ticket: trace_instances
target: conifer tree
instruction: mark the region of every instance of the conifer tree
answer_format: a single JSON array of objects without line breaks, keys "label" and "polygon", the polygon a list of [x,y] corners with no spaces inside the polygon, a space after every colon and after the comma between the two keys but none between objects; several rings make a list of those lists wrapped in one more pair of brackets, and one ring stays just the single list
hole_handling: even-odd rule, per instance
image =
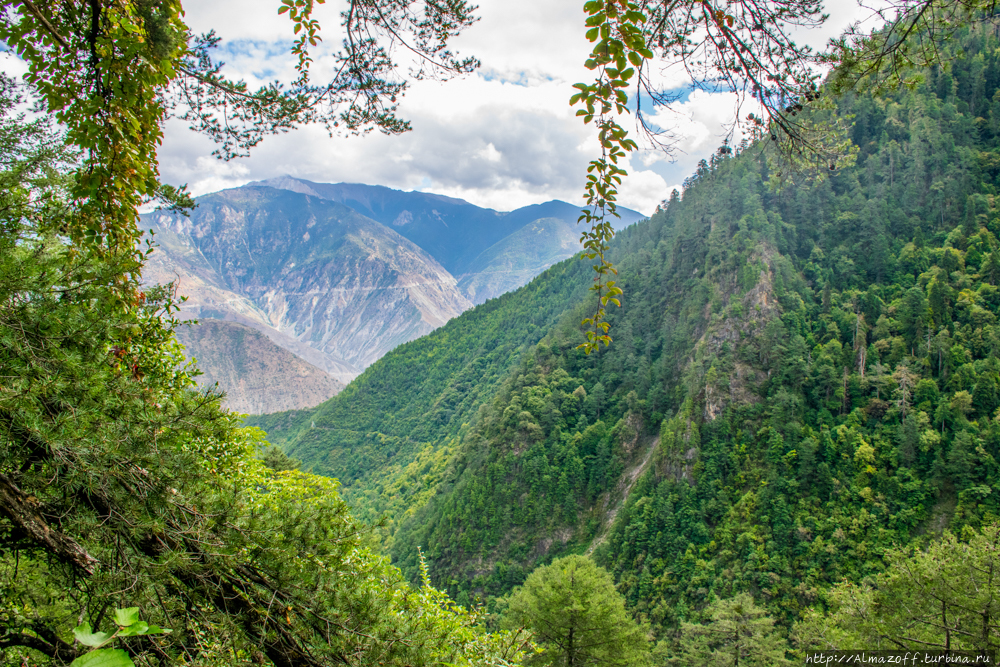
[{"label": "conifer tree", "polygon": [[974,650],[995,653],[1000,647],[1000,527],[992,523],[981,531],[967,530],[968,540],[947,533],[923,549],[892,548],[886,555],[887,569],[869,584],[842,583],[833,588],[829,597],[830,614],[812,613],[795,628],[797,647],[808,650],[833,649],[853,650]]},{"label": "conifer tree", "polygon": [[600,665],[638,667],[647,663],[649,652],[644,630],[626,613],[623,596],[616,591],[610,574],[584,556],[568,556],[536,570],[529,576],[524,585],[512,594],[508,614],[508,622],[530,628],[535,634],[542,651],[530,664],[572,667],[584,667]]},{"label": "conifer tree", "polygon": [[730,599],[716,600],[704,610],[705,622],[701,624],[686,623],[682,625],[679,654],[669,662],[678,667],[694,667],[704,665],[735,667],[784,667],[793,664],[785,657],[789,646],[767,611],[756,605],[751,595],[742,593]]}]

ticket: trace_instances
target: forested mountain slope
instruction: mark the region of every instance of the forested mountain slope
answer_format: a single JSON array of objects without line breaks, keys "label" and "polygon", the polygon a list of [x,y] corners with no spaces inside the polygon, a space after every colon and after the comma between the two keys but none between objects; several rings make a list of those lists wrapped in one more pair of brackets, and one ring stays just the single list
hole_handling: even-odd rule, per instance
[{"label": "forested mountain slope", "polygon": [[[669,626],[711,597],[751,591],[784,618],[793,618],[831,583],[880,570],[883,549],[952,527],[977,526],[997,513],[998,389],[997,331],[1000,213],[995,202],[1000,114],[1000,72],[992,33],[969,35],[969,54],[949,72],[928,72],[925,84],[880,103],[864,97],[841,100],[839,113],[854,116],[853,141],[861,148],[855,168],[773,192],[757,148],[706,164],[663,213],[623,234],[617,249],[627,304],[613,315],[614,346],[600,358],[582,358],[574,348],[579,336],[569,327],[553,331],[530,356],[466,437],[447,489],[404,526],[394,541],[397,557],[409,564],[415,544],[424,545],[443,580],[500,594],[539,562],[562,550],[590,548],[635,473],[635,485],[596,557],[614,571],[634,608]],[[630,469],[645,455],[644,442],[659,437],[645,471]]]},{"label": "forested mountain slope", "polygon": [[[915,87],[879,101],[863,96],[840,99],[837,113],[852,120],[852,139],[859,148],[856,165],[771,188],[763,147],[751,146],[733,158],[723,152],[701,167],[662,212],[618,235],[613,254],[625,296],[623,308],[610,311],[614,346],[598,355],[584,356],[577,350],[583,301],[565,301],[566,316],[537,320],[538,296],[569,277],[570,263],[558,265],[507,300],[504,322],[528,346],[513,366],[490,375],[494,396],[452,384],[454,405],[486,401],[472,419],[469,409],[435,420],[436,397],[410,403],[418,388],[486,361],[473,341],[432,336],[409,344],[411,360],[442,359],[439,367],[390,355],[370,370],[407,367],[406,382],[360,382],[322,407],[346,418],[368,413],[369,458],[342,458],[352,441],[319,429],[302,430],[290,443],[291,454],[323,463],[322,471],[345,479],[347,495],[370,510],[391,512],[390,546],[397,561],[412,572],[419,544],[430,560],[432,577],[459,593],[503,594],[538,564],[564,552],[592,550],[599,562],[612,569],[631,606],[662,631],[689,617],[712,597],[749,591],[786,623],[819,601],[832,582],[878,572],[886,548],[997,519],[999,486],[1000,313],[1000,202],[996,199],[1000,161],[1000,43],[990,29],[964,35],[964,53],[948,70],[929,70]],[[431,443],[424,458],[408,454],[410,470],[385,466],[394,451],[416,451],[418,443]],[[481,341],[476,312],[472,311],[448,325]],[[460,343],[472,353],[458,360],[448,347]]]}]

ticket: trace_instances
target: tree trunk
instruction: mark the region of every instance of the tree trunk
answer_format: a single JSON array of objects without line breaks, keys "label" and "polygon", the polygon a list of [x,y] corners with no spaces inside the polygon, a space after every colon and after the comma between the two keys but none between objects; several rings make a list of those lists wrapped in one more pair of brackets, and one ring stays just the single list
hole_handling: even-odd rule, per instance
[{"label": "tree trunk", "polygon": [[62,561],[73,565],[88,575],[92,575],[99,562],[84,549],[81,545],[71,538],[50,528],[41,514],[38,502],[23,492],[5,475],[0,472],[0,511],[8,516],[12,522],[57,558]]}]

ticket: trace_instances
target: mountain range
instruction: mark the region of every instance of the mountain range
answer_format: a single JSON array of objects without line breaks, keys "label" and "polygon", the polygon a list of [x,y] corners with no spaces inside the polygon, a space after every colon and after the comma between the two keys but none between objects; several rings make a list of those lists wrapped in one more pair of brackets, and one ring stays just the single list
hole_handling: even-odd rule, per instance
[{"label": "mountain range", "polygon": [[[204,321],[215,320],[247,325],[331,378],[319,384],[333,392],[396,346],[430,332],[465,310],[522,285],[554,263],[580,250],[576,222],[580,208],[558,200],[502,213],[443,196],[356,184],[325,184],[284,177],[199,197],[196,208],[188,215],[161,210],[142,216],[158,247],[143,270],[146,283],[176,282],[178,293],[187,297],[181,314]],[[305,405],[288,405],[275,393],[282,384],[254,383],[240,387],[240,405],[269,411]],[[237,391],[227,370],[215,367],[221,358],[205,354],[199,359],[207,378],[217,378],[222,390]],[[197,336],[203,346],[211,335],[231,335],[231,329],[214,325]],[[620,228],[642,217],[639,213],[621,208]],[[244,367],[253,360],[243,358],[236,365]],[[315,399],[323,394],[305,393]]]},{"label": "mountain range", "polygon": [[[463,200],[427,193],[398,191],[386,187],[355,184],[322,184],[286,176],[250,184],[277,188],[338,202],[394,231],[409,240],[429,254],[457,279],[462,295],[477,304],[521,286],[549,266],[570,256],[579,249],[577,222],[581,212],[580,207],[558,200],[522,207],[506,213],[478,207]],[[645,217],[635,211],[620,206],[619,218],[611,220],[617,232]],[[534,232],[526,235],[522,230],[533,225]]]}]

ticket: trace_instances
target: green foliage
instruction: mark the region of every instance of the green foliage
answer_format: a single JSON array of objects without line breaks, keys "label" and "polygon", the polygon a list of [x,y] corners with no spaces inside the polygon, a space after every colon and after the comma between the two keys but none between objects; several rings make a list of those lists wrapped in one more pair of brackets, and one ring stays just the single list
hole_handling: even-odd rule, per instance
[{"label": "green foliage", "polygon": [[648,663],[649,651],[645,632],[626,612],[622,596],[616,591],[610,574],[593,564],[590,559],[579,556],[569,556],[537,569],[528,577],[523,586],[513,591],[505,619],[514,626],[527,627],[533,631],[542,650],[526,664],[575,666],[600,665],[641,666]]},{"label": "green foliage", "polygon": [[301,468],[301,461],[290,457],[281,449],[277,445],[264,448],[261,458],[265,466],[277,472],[292,470],[296,470]]},{"label": "green foliage", "polygon": [[134,664],[127,653],[120,649],[99,649],[84,654],[70,663],[72,667],[133,667]]},{"label": "green foliage", "polygon": [[[969,131],[973,118],[958,110],[972,105],[967,95],[991,95],[973,87],[937,85],[937,78],[966,82],[971,58],[955,61],[950,72],[932,71],[927,84],[878,102],[860,96],[843,99],[839,113],[855,116],[854,138],[860,148],[858,166],[817,185],[773,192],[751,184],[743,172],[746,158],[723,163],[693,179],[681,205],[670,204],[666,213],[696,223],[704,219],[702,252],[716,261],[686,269],[708,274],[729,252],[713,244],[726,240],[738,248],[746,237],[730,222],[762,205],[762,216],[755,218],[757,253],[769,258],[755,288],[779,307],[771,311],[761,298],[730,325],[723,319],[707,326],[705,354],[696,348],[687,371],[686,399],[692,406],[662,428],[660,448],[618,517],[600,561],[613,570],[632,607],[666,630],[690,621],[713,598],[752,592],[783,625],[825,597],[828,587],[845,578],[856,582],[883,571],[882,552],[950,525],[956,530],[990,521],[997,511],[993,497],[973,490],[996,484],[997,427],[993,404],[997,306],[985,275],[967,261],[970,247],[996,248],[996,209],[988,205],[972,239],[961,230],[967,197],[995,191],[994,174],[977,166],[997,149],[996,137]],[[992,54],[995,38],[987,31],[967,30],[968,52]],[[689,420],[698,426],[698,444],[676,445]],[[997,64],[989,54],[984,63],[995,91]],[[972,172],[959,178],[952,167],[968,157]],[[755,312],[769,320],[764,327],[746,327]],[[918,198],[917,182],[942,183]],[[713,341],[713,331],[739,330],[739,335]],[[975,408],[975,386],[980,386],[981,408]]]},{"label": "green foliage", "polygon": [[[479,613],[455,606],[442,592],[408,587],[398,570],[365,546],[365,528],[352,519],[331,480],[296,471],[268,469],[258,458],[260,432],[239,427],[239,417],[221,410],[219,395],[198,392],[173,333],[176,306],[168,287],[131,294],[121,289],[123,268],[139,264],[133,255],[71,244],[62,232],[82,210],[73,204],[63,165],[73,157],[44,123],[9,117],[13,89],[5,79],[0,105],[9,114],[0,121],[0,389],[0,665],[102,665],[183,663],[195,665],[320,665],[380,662],[387,665],[476,664],[507,666],[524,654],[524,642],[512,633],[485,633]],[[85,650],[121,638],[128,649]],[[116,631],[94,632],[112,621]]]},{"label": "green foliage", "polygon": [[595,314],[583,319],[587,340],[579,346],[587,354],[598,351],[602,342],[606,346],[612,343],[604,311],[609,302],[621,307],[618,297],[623,292],[610,277],[618,272],[606,258],[608,244],[614,235],[611,218],[618,217],[616,201],[618,187],[627,173],[618,162],[637,147],[614,117],[628,111],[628,95],[626,90],[636,73],[653,54],[647,46],[644,31],[645,15],[638,4],[625,1],[603,2],[594,0],[585,4],[587,39],[595,45],[585,65],[597,74],[593,84],[574,84],[579,91],[571,97],[570,104],[584,106],[576,112],[588,124],[595,120],[602,152],[601,157],[590,162],[585,190],[585,208],[579,220],[590,226],[581,235],[585,258],[598,261],[593,267],[596,274],[591,290],[597,292],[597,306]]},{"label": "green foliage", "polygon": [[171,0],[156,3],[156,12],[151,11],[151,3],[71,3],[39,12],[32,3],[21,3],[17,8],[5,7],[0,25],[0,37],[29,67],[25,78],[57,121],[67,126],[67,141],[84,153],[84,163],[73,181],[73,193],[81,205],[79,215],[67,221],[67,231],[79,242],[86,238],[120,253],[130,253],[141,235],[136,226],[138,206],[154,198],[171,199],[159,183],[155,155],[162,138],[161,124],[165,116],[162,91],[176,75],[175,67],[184,51],[186,27],[181,20],[181,3]]},{"label": "green foliage", "polygon": [[[424,544],[432,558],[435,576],[444,580],[457,580],[457,588],[482,590],[494,596],[521,582],[537,561],[526,545],[545,543],[552,553],[578,548],[592,538],[599,514],[585,511],[610,493],[637,450],[642,415],[630,409],[626,395],[607,400],[595,364],[586,362],[574,367],[554,364],[576,347],[579,334],[567,326],[562,330],[573,335],[553,349],[542,343],[526,357],[490,404],[479,411],[476,423],[467,433],[440,485],[455,489],[446,497],[431,497],[428,507],[405,518],[391,547],[394,555],[407,572],[414,567],[413,544]],[[492,572],[466,566],[469,562],[499,557],[500,561]],[[428,516],[438,515],[444,520],[424,523]],[[562,533],[560,542],[551,538]],[[518,538],[510,540],[512,529]]]},{"label": "green foliage", "polygon": [[[584,3],[586,36],[594,46],[584,65],[596,74],[593,83],[578,83],[569,104],[582,106],[576,112],[587,124],[594,122],[603,153],[589,164],[585,192],[587,206],[579,220],[590,225],[581,235],[585,257],[596,261],[593,291],[597,291],[597,303],[582,323],[588,329],[581,349],[589,354],[611,343],[605,309],[608,303],[620,304],[621,287],[615,267],[606,256],[613,233],[609,219],[616,217],[617,190],[627,173],[619,162],[638,146],[618,121],[619,116],[635,111],[637,124],[656,147],[672,152],[676,136],[646,122],[641,109],[643,96],[655,107],[675,104],[679,98],[673,91],[657,90],[648,71],[655,56],[663,59],[666,69],[679,68],[691,87],[718,91],[720,86],[736,93],[734,124],[747,126],[753,139],[769,139],[768,156],[787,171],[821,179],[828,165],[829,172],[852,163],[853,153],[845,132],[846,125],[829,112],[831,104],[816,87],[818,55],[790,39],[796,28],[820,26],[826,19],[817,0],[797,0],[781,3],[747,2],[716,9],[707,3],[671,3],[642,5],[623,0],[594,0]],[[763,113],[737,117],[747,97],[752,97]],[[728,141],[719,150],[720,157],[733,153]],[[637,100],[631,102],[627,89],[635,84]],[[778,173],[778,182],[789,178]]]},{"label": "green foliage", "polygon": [[128,637],[155,634],[170,634],[171,629],[163,629],[139,620],[139,610],[137,606],[124,609],[114,609],[114,622],[117,627],[114,633],[100,632],[92,632],[90,624],[86,622],[73,629],[74,638],[81,644],[96,649],[80,656],[71,663],[70,667],[134,667],[134,663],[124,651],[117,649],[101,649],[117,637]]},{"label": "green foliage", "polygon": [[[1000,648],[1000,554],[1000,526],[994,523],[980,530],[964,529],[965,540],[949,532],[923,548],[894,548],[885,555],[886,570],[869,581],[858,583],[842,582],[829,591],[829,612],[811,611],[795,628],[797,644],[804,651],[831,649],[898,650],[943,650],[995,652]],[[975,492],[985,494],[990,490],[983,486]]]},{"label": "green foliage", "polygon": [[[517,656],[517,644],[504,649],[475,629],[478,620],[448,606],[431,615],[425,593],[410,590],[395,569],[360,545],[360,533],[330,481],[295,472],[271,472],[255,460],[255,435],[237,428],[238,417],[219,411],[218,397],[188,391],[190,381],[174,369],[180,351],[169,343],[170,324],[152,313],[139,320],[101,304],[100,262],[72,263],[64,256],[73,250],[54,241],[42,245],[23,235],[3,253],[1,329],[5,341],[2,373],[14,379],[0,404],[3,432],[0,484],[4,492],[0,523],[3,645],[69,661],[80,651],[63,639],[81,616],[89,622],[76,637],[88,645],[112,638],[91,633],[110,601],[132,601],[149,610],[150,622],[176,629],[177,637],[140,645],[135,664],[148,664],[162,655],[199,664],[245,664],[264,654],[275,665],[287,660],[287,652],[310,646],[310,664],[326,664],[337,655],[378,656],[389,664],[419,664],[430,659],[429,646],[453,663],[496,648],[500,655]],[[314,624],[316,617],[337,618],[335,632]],[[285,612],[266,616],[261,612],[276,597]],[[136,624],[117,633],[130,636]],[[55,529],[49,517],[60,517]]]},{"label": "green foliage", "polygon": [[[414,591],[388,562],[372,553],[330,481],[257,460],[258,436],[220,408],[217,396],[196,393],[174,340],[170,290],[137,291],[136,206],[153,198],[184,205],[184,193],[158,184],[155,154],[170,101],[188,102],[192,119],[232,156],[271,132],[314,121],[399,132],[391,58],[377,37],[410,33],[419,52],[455,72],[472,68],[446,50],[447,39],[473,21],[465,2],[359,7],[343,17],[350,40],[339,58],[353,75],[333,89],[308,83],[309,48],[319,38],[309,0],[286,5],[298,30],[299,79],[290,94],[225,81],[209,57],[212,35],[189,44],[179,2],[61,3],[47,16],[25,1],[4,11],[0,34],[28,63],[30,81],[80,154],[60,150],[45,132],[4,127],[0,224],[0,407],[0,645],[5,663],[116,660],[105,648],[82,656],[78,645],[111,639],[92,631],[115,605],[138,604],[174,635],[148,634],[129,646],[136,663],[321,665],[342,662],[401,664],[509,664],[526,649],[518,634],[483,634],[480,619],[428,585],[431,571],[462,592],[503,592],[554,553],[592,546],[617,577],[629,604],[662,634],[689,631],[692,650],[726,651],[686,625],[708,605],[709,628],[741,621],[775,661],[782,647],[762,640],[769,625],[739,594],[750,590],[786,626],[826,596],[832,581],[880,576],[888,548],[944,527],[971,531],[996,519],[1000,448],[997,275],[998,55],[992,30],[957,28],[970,57],[908,79],[913,85],[884,100],[848,96],[837,111],[817,103],[808,54],[783,40],[783,23],[812,23],[817,2],[786,3],[776,16],[753,4],[732,15],[695,3],[648,17],[626,2],[587,3],[597,83],[579,88],[585,121],[596,120],[604,155],[591,166],[589,259],[598,259],[598,310],[584,342],[573,323],[595,311],[578,300],[579,264],[564,264],[512,297],[495,301],[377,365],[338,399],[316,410],[262,419],[305,464],[342,477],[366,516],[391,512],[385,538],[412,573],[414,537],[426,537],[433,563],[419,563],[425,586]],[[796,139],[825,126],[850,127],[858,161],[807,186],[767,189],[782,178],[748,151],[720,150],[647,225],[609,241],[621,160],[635,145],[611,116],[627,110],[625,85],[637,79],[656,46],[750,91],[770,112],[755,126]],[[607,576],[586,576],[596,588],[559,593],[570,618],[601,610],[618,642],[615,658],[642,661],[643,648]],[[511,615],[545,611],[548,573],[544,568],[513,598]],[[595,353],[613,324],[618,344],[614,356]],[[602,309],[627,288],[630,301],[610,315]],[[740,33],[763,39],[738,49]],[[691,37],[705,33],[708,58]],[[69,180],[58,161],[80,167]],[[131,621],[117,635],[143,634]],[[177,99],[166,94],[168,84],[181,81]]]},{"label": "green foliage", "polygon": [[90,624],[86,622],[73,629],[74,638],[81,644],[94,648],[99,648],[111,642],[117,637],[128,637],[152,634],[169,634],[171,630],[163,629],[139,620],[139,607],[132,607],[123,609],[115,609],[113,622],[117,626],[114,633],[100,632],[92,632]]},{"label": "green foliage", "polygon": [[[691,666],[706,665],[743,665],[747,667],[788,666],[794,664],[786,656],[789,646],[764,609],[757,606],[750,594],[742,593],[731,599],[713,601],[702,611],[705,620],[703,624],[684,623],[681,628],[678,654],[667,659],[667,664]],[[658,644],[656,652],[662,656],[670,651]]]}]

